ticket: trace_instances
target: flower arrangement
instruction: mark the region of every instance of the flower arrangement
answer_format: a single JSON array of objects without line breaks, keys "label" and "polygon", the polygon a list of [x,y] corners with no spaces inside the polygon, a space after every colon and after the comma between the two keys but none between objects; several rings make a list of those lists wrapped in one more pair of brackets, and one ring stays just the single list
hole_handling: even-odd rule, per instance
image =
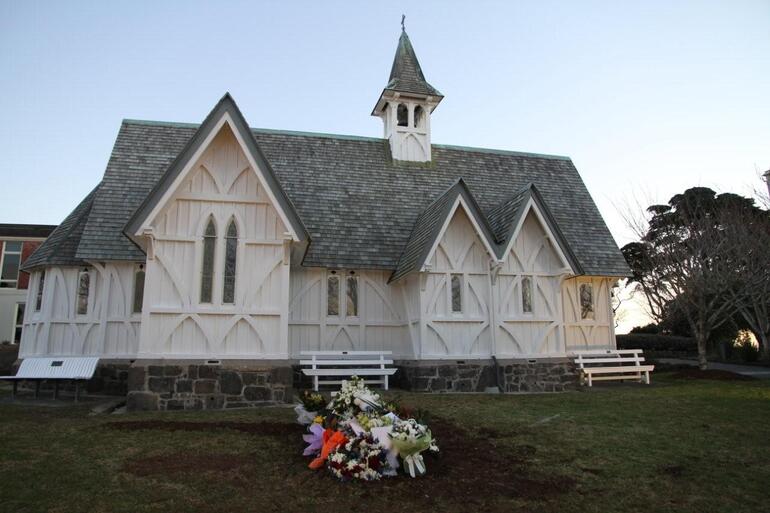
[{"label": "flower arrangement", "polygon": [[331,472],[337,477],[342,480],[358,479],[370,481],[380,479],[389,465],[384,448],[370,433],[362,433],[354,438],[348,440],[346,444],[338,446],[328,457],[328,465]]},{"label": "flower arrangement", "polygon": [[[355,479],[370,481],[379,479],[384,476],[396,476],[403,462],[404,473],[414,478],[426,474],[426,466],[422,453],[426,451],[437,453],[439,449],[428,427],[414,418],[405,416],[405,412],[392,403],[384,403],[379,395],[367,387],[363,379],[354,376],[349,380],[343,381],[340,392],[336,394],[326,408],[319,408],[305,424],[309,424],[308,433],[302,436],[307,445],[303,455],[314,457],[308,467],[316,469],[326,466],[338,479],[345,481]],[[305,401],[297,407],[306,408]],[[307,407],[314,407],[318,404],[308,403]]]},{"label": "flower arrangement", "polygon": [[296,405],[294,409],[297,416],[297,421],[299,424],[306,425],[312,424],[316,420],[318,413],[326,407],[326,401],[320,393],[305,390],[299,397],[300,404]]}]

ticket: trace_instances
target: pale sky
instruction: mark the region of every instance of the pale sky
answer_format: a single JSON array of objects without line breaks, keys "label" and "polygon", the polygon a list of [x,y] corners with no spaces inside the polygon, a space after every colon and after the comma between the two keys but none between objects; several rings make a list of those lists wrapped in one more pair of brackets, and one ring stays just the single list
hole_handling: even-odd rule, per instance
[{"label": "pale sky", "polygon": [[388,77],[404,13],[409,34],[428,81],[446,95],[432,119],[433,142],[571,156],[620,246],[631,238],[616,208],[635,196],[659,201],[696,184],[745,194],[760,186],[759,173],[770,168],[770,1],[706,1],[586,2],[563,1],[501,2],[193,2],[134,1],[128,2],[0,1],[0,222],[58,224],[101,178],[122,118],[200,122],[223,94],[230,90],[251,126],[381,137],[381,121],[369,115]]}]

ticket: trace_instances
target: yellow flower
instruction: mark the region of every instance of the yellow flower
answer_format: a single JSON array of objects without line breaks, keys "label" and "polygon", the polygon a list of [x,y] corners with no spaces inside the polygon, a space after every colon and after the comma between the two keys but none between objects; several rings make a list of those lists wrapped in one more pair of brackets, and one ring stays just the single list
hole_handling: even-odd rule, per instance
[{"label": "yellow flower", "polygon": [[322,416],[318,415],[313,419],[313,423],[322,424],[324,419]]}]

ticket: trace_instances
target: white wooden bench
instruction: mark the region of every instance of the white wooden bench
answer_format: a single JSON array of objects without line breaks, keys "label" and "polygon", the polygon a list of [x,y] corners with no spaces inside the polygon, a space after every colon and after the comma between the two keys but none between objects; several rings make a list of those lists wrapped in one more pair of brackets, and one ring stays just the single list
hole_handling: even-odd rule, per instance
[{"label": "white wooden bench", "polygon": [[366,384],[381,384],[386,391],[389,386],[389,376],[393,375],[398,369],[385,367],[394,363],[391,358],[392,352],[388,351],[302,351],[301,356],[310,358],[300,360],[300,365],[307,368],[301,369],[304,374],[313,378],[314,390],[318,391],[321,385],[341,385],[343,379],[319,379],[323,378],[333,378],[350,377],[354,375],[362,378]]},{"label": "white wooden bench", "polygon": [[75,381],[75,401],[78,402],[80,381],[92,379],[99,359],[99,357],[30,357],[23,360],[15,376],[0,376],[0,380],[13,381],[12,400],[16,397],[18,382],[23,381],[34,381],[36,385],[35,398],[39,398],[40,382],[45,381],[53,381],[55,385],[53,398],[58,398],[59,382],[63,380]]},{"label": "white wooden bench", "polygon": [[590,388],[594,381],[621,380],[638,380],[647,384],[650,384],[650,374],[654,369],[654,365],[642,364],[645,360],[640,349],[634,350],[599,350],[575,352],[575,362],[582,377]]}]

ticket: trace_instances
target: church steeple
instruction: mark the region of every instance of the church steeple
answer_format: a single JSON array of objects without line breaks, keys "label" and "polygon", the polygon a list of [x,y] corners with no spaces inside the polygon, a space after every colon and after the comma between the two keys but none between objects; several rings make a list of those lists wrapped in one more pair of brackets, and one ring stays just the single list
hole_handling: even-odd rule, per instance
[{"label": "church steeple", "polygon": [[430,115],[443,98],[442,94],[427,82],[408,36],[403,26],[402,17],[402,29],[388,82],[383,90],[372,115],[382,118],[384,125],[384,137],[388,139],[394,160],[426,162],[431,160]]}]

